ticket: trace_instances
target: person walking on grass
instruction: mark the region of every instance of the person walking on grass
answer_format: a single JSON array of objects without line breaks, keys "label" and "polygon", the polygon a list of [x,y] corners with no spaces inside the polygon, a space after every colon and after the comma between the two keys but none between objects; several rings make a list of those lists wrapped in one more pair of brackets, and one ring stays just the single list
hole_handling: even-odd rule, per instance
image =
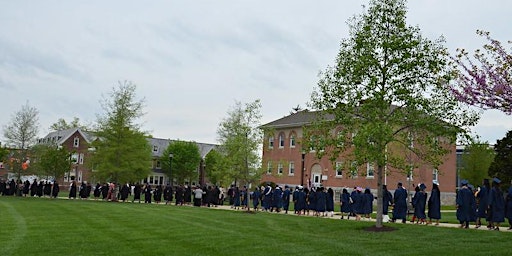
[{"label": "person walking on grass", "polygon": [[393,204],[393,199],[392,195],[387,188],[387,185],[382,185],[383,191],[383,220],[384,222],[388,222],[389,220],[388,211],[389,213],[389,206]]},{"label": "person walking on grass", "polygon": [[511,185],[508,190],[508,192],[506,196],[506,217],[508,220],[509,226],[508,230],[512,230],[512,182],[511,180]]},{"label": "person walking on grass", "polygon": [[349,194],[347,189],[345,188],[344,187],[340,196],[340,205],[341,219],[344,219],[345,214],[347,218],[348,219],[349,219],[352,211],[351,207],[350,198],[350,194]]},{"label": "person walking on grass", "polygon": [[407,210],[407,191],[404,187],[403,189],[403,185],[400,181],[397,186],[397,188],[394,193],[393,215],[392,222],[396,222],[397,219],[401,219],[403,224],[404,223],[406,222]]},{"label": "person walking on grass", "polygon": [[413,203],[414,207],[414,215],[416,218],[416,224],[424,224],[425,222],[426,217],[425,213],[425,209],[427,198],[427,194],[425,190],[426,189],[426,185],[422,183],[422,184],[419,185],[419,192],[416,193]]},{"label": "person walking on grass", "polygon": [[260,203],[260,197],[261,195],[259,187],[256,186],[256,187],[252,194],[252,200],[254,211],[258,211],[258,207]]},{"label": "person walking on grass", "polygon": [[473,204],[475,204],[475,200],[474,196],[472,192],[468,187],[468,180],[461,180],[461,187],[457,193],[456,202],[457,212],[456,210],[456,215],[462,228],[469,228],[469,223],[471,219],[473,208]]},{"label": "person walking on grass", "polygon": [[331,217],[335,216],[334,215],[334,192],[332,188],[328,188],[326,196],[326,213]]},{"label": "person walking on grass", "polygon": [[285,214],[287,214],[289,209],[290,199],[291,192],[289,186],[287,185],[285,185],[285,190],[283,191],[282,198],[282,203],[283,209],[285,212]]},{"label": "person walking on grass", "polygon": [[202,199],[204,192],[200,187],[201,186],[196,186],[196,187],[193,192],[194,196],[194,206],[199,207],[201,206]]},{"label": "person walking on grass", "polygon": [[[489,179],[484,179],[481,186],[478,187],[475,196],[478,203],[477,214],[477,216],[475,228],[479,228],[481,226],[481,222],[482,218],[483,218],[487,219],[489,225],[488,213],[489,198],[489,194],[491,189],[490,186]],[[491,226],[487,225],[488,229]]]},{"label": "person walking on grass", "polygon": [[428,214],[429,222],[426,224],[432,224],[432,220],[434,219],[435,221],[435,225],[439,225],[439,221],[441,218],[441,208],[440,197],[439,184],[436,180],[433,183],[433,188],[432,188],[430,197],[428,201]]},{"label": "person walking on grass", "polygon": [[493,229],[499,231],[500,223],[504,222],[505,212],[505,205],[503,193],[500,188],[501,181],[497,178],[493,178],[492,187],[490,194],[489,202],[490,218],[490,229]]}]

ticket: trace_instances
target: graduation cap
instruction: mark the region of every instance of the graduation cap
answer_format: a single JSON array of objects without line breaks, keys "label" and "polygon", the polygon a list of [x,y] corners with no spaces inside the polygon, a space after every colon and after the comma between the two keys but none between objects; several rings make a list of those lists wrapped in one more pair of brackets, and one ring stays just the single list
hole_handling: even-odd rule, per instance
[{"label": "graduation cap", "polygon": [[439,186],[440,185],[438,181],[439,180],[434,180],[433,183],[434,184]]},{"label": "graduation cap", "polygon": [[420,189],[424,190],[426,187],[426,185],[422,183],[423,184],[420,184],[419,188],[420,186]]},{"label": "graduation cap", "polygon": [[460,183],[463,187],[463,185],[467,185],[468,183],[468,181],[464,179],[460,181]]},{"label": "graduation cap", "polygon": [[494,177],[493,180],[494,183],[500,184],[501,182],[501,180],[496,177]]}]

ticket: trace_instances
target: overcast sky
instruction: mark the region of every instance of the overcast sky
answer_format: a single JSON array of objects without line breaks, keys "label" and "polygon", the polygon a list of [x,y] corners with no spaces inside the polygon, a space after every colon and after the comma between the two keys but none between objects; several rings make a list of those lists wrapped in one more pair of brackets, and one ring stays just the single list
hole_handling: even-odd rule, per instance
[{"label": "overcast sky", "polygon": [[[146,100],[146,114],[143,119],[143,129],[149,131],[154,137],[187,140],[208,143],[217,143],[217,126],[236,101],[249,102],[260,99],[262,103],[262,124],[285,116],[297,105],[305,107],[318,80],[318,72],[333,64],[339,48],[340,40],[348,36],[347,20],[354,15],[364,12],[361,5],[369,2],[356,0],[304,1],[297,0],[275,1],[197,1],[93,1],[0,0],[0,127],[4,127],[15,113],[27,102],[39,110],[40,136],[46,135],[49,126],[61,118],[71,121],[74,116],[87,123],[95,122],[97,115],[104,113],[98,102],[120,81],[131,81],[137,85],[137,95]],[[478,29],[490,31],[493,37],[504,42],[511,40],[512,0],[410,0],[409,4],[408,21],[410,25],[418,25],[425,36],[433,40],[441,36],[446,38],[446,45],[452,53],[459,47],[474,50],[486,42],[474,33]],[[485,111],[474,132],[484,140],[493,143],[512,129],[512,118],[497,111]]]}]

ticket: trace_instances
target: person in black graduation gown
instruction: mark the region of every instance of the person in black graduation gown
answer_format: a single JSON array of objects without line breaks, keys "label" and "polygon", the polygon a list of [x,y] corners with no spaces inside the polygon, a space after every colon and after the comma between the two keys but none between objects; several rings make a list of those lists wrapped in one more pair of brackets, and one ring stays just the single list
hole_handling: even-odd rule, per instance
[{"label": "person in black graduation gown", "polygon": [[52,196],[53,198],[57,198],[60,191],[60,189],[59,185],[57,181],[55,181],[53,182],[52,191]]},{"label": "person in black graduation gown", "polygon": [[178,205],[183,205],[184,203],[184,187],[182,185],[178,185],[176,188],[175,196],[176,200],[175,204]]},{"label": "person in black graduation gown", "polygon": [[163,190],[161,185],[157,185],[154,191],[153,192],[155,202],[158,204],[160,203],[162,198],[162,194]]},{"label": "person in black graduation gown", "polygon": [[129,196],[131,192],[131,188],[129,183],[124,184],[121,188],[120,195],[121,193],[120,199],[124,202],[128,199],[128,195]]},{"label": "person in black graduation gown", "polygon": [[144,187],[143,192],[145,196],[145,203],[151,203],[152,191],[151,184],[150,186],[147,182],[146,185]]},{"label": "person in black graduation gown", "polygon": [[165,202],[166,200],[166,205],[170,203],[172,203],[173,197],[173,193],[172,186],[168,182],[166,186],[164,189],[164,193],[163,191],[164,197]]},{"label": "person in black graduation gown", "polygon": [[107,199],[109,189],[109,185],[106,183],[104,183],[101,187],[101,191],[102,199],[105,200]]},{"label": "person in black graduation gown", "polygon": [[76,182],[73,180],[70,186],[68,198],[71,199],[76,199],[77,191],[77,189]]},{"label": "person in black graduation gown", "polygon": [[141,197],[142,189],[141,185],[137,182],[134,186],[134,196],[132,201],[133,203],[136,199],[140,204],[141,200]]},{"label": "person in black graduation gown", "polygon": [[428,214],[429,220],[428,224],[431,224],[433,218],[436,222],[435,225],[439,225],[439,221],[441,218],[441,207],[440,196],[439,183],[435,182],[434,181],[430,197],[428,201]]},{"label": "person in black graduation gown", "polygon": [[85,199],[83,200],[87,199],[87,187],[85,183],[86,182],[82,182],[80,186],[79,193],[80,200],[81,199]]},{"label": "person in black graduation gown", "polygon": [[192,200],[192,190],[191,186],[187,184],[186,186],[185,184],[185,189],[183,195],[183,200],[185,204],[191,204]]},{"label": "person in black graduation gown", "polygon": [[289,209],[290,197],[291,193],[290,189],[288,185],[285,185],[285,190],[283,192],[282,197],[282,201],[283,209],[285,212],[285,214],[287,214]]},{"label": "person in black graduation gown", "polygon": [[[23,196],[25,196],[25,197],[29,194],[30,190],[30,183],[27,179],[24,183],[23,190]],[[1,194],[1,190],[0,192]]]},{"label": "person in black graduation gown", "polygon": [[490,216],[491,228],[499,231],[500,223],[504,222],[505,212],[505,203],[503,193],[500,188],[501,181],[497,178],[493,178],[492,187],[490,192],[489,205]]},{"label": "person in black graduation gown", "polygon": [[98,183],[96,185],[93,193],[94,197],[96,200],[100,197],[101,193],[101,185],[102,184]]}]

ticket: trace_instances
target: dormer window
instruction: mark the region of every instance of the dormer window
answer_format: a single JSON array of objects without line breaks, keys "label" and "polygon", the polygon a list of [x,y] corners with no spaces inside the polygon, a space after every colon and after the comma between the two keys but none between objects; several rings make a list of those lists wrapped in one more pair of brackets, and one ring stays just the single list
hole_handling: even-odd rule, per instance
[{"label": "dormer window", "polygon": [[80,141],[79,137],[75,137],[73,143],[73,147],[78,148],[79,146]]},{"label": "dormer window", "polygon": [[153,148],[153,152],[158,152],[158,146],[154,145]]}]

